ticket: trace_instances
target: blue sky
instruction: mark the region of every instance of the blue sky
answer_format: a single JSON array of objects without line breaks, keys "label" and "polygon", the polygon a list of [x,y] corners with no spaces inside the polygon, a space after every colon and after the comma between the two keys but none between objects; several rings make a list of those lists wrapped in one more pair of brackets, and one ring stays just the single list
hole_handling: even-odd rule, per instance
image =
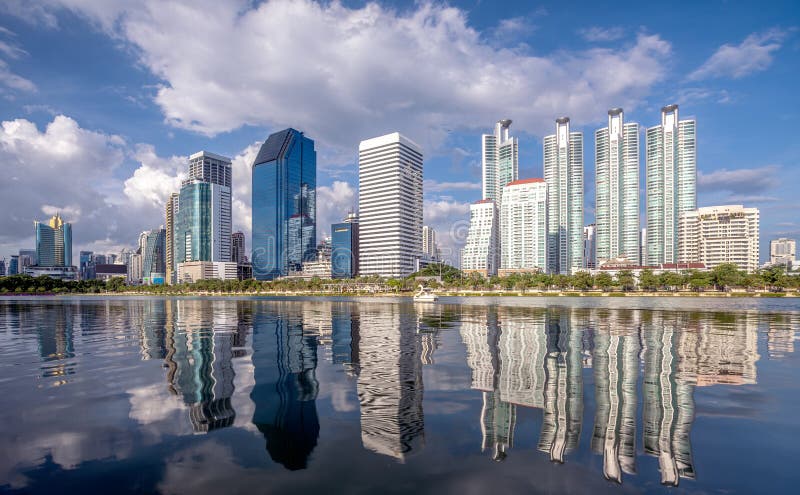
[{"label": "blue sky", "polygon": [[647,127],[658,123],[660,106],[679,102],[681,116],[698,119],[699,205],[740,203],[761,208],[762,260],[768,256],[768,239],[786,235],[799,238],[800,143],[795,131],[800,123],[800,7],[794,2],[617,3],[613,10],[597,2],[552,3],[504,2],[396,3],[220,0],[210,1],[8,0],[0,3],[0,207],[0,258],[33,244],[32,222],[59,210],[73,223],[75,252],[83,248],[109,253],[134,244],[139,231],[163,224],[163,201],[178,185],[188,154],[203,149],[234,157],[234,226],[249,233],[249,166],[259,143],[274,131],[290,126],[304,131],[318,144],[319,232],[323,234],[357,201],[356,148],[359,140],[398,130],[425,147],[425,221],[436,226],[443,249],[455,252],[463,239],[469,203],[480,198],[480,135],[501,118],[513,118],[512,132],[520,138],[520,177],[542,176],[541,137],[552,131],[555,117],[569,115],[575,128],[584,131],[587,224],[593,219],[594,130],[604,124],[607,108],[623,106],[627,119]]}]

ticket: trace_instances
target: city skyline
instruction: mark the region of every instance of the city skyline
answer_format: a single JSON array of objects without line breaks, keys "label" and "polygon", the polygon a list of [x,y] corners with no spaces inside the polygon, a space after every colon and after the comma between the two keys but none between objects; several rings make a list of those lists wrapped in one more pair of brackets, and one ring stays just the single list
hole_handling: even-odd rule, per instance
[{"label": "city skyline", "polygon": [[[572,56],[576,68],[587,69],[603,55],[608,61],[651,74],[644,84],[638,72],[619,82],[627,91],[614,92],[607,84],[588,96],[577,84],[586,81],[570,67],[549,82],[510,87],[489,99],[460,101],[459,112],[440,112],[446,120],[426,120],[429,111],[416,105],[399,113],[381,112],[368,125],[376,131],[397,129],[421,143],[426,155],[425,222],[436,228],[445,251],[460,247],[450,236],[451,224],[467,218],[480,186],[480,143],[475,137],[490,131],[485,124],[506,116],[514,120],[515,137],[519,139],[519,177],[542,177],[541,140],[553,118],[570,114],[572,127],[584,132],[586,224],[593,222],[594,188],[593,132],[604,121],[607,108],[624,107],[626,119],[647,128],[656,124],[658,108],[673,101],[681,105],[682,115],[698,118],[698,206],[744,203],[762,209],[761,262],[766,261],[770,238],[800,238],[800,228],[791,214],[795,200],[787,189],[796,173],[797,145],[786,137],[794,118],[784,110],[792,80],[797,79],[797,37],[789,26],[792,19],[778,3],[756,9],[751,5],[726,6],[714,15],[727,29],[712,28],[695,41],[664,30],[656,19],[677,14],[635,12],[645,30],[620,30],[609,18],[577,19],[571,25],[556,8],[537,13],[513,6],[526,21],[511,37],[538,49],[539,59],[524,49],[508,55],[487,38],[516,12],[498,14],[455,2],[450,10],[462,17],[445,22],[444,7],[420,5],[401,11],[382,3],[377,14],[396,34],[399,19],[427,19],[455,27],[457,38],[470,31],[478,34],[477,46],[497,57],[497,77],[524,74],[529,63],[559,61],[558,50]],[[76,184],[60,184],[60,192],[43,185],[36,191],[29,181],[40,178],[38,168],[4,183],[4,206],[12,212],[0,227],[0,258],[32,245],[28,221],[60,211],[74,223],[75,251],[115,252],[135,244],[137,233],[160,225],[169,191],[176,190],[185,155],[195,149],[212,149],[234,158],[234,230],[244,230],[248,241],[249,189],[244,175],[264,135],[287,126],[297,126],[316,139],[320,153],[319,195],[336,207],[321,213],[318,228],[321,235],[357,202],[354,150],[358,140],[377,134],[363,124],[330,126],[307,118],[319,110],[312,101],[302,112],[278,112],[266,119],[230,115],[216,105],[198,105],[209,113],[187,117],[145,85],[164,82],[164,93],[181,93],[169,59],[161,73],[148,64],[136,70],[137,59],[123,47],[139,47],[145,54],[164,55],[144,40],[123,32],[120,47],[110,41],[119,13],[110,8],[104,16],[90,5],[74,9],[76,23],[88,23],[81,35],[64,29],[67,11],[47,3],[36,16],[0,9],[0,24],[15,35],[3,33],[4,59],[13,86],[3,83],[6,111],[2,113],[3,159],[18,168],[45,162],[65,174],[68,162]],[[44,67],[58,51],[77,45],[91,48],[114,63],[116,80],[92,73],[82,90],[72,87],[61,97],[47,79],[53,70],[62,79],[75,71],[57,63]],[[773,114],[782,123],[767,130],[753,128],[735,117],[757,109]],[[337,12],[302,2],[297,16],[351,16],[361,11],[345,7]],[[74,104],[90,96],[128,119],[99,115],[92,106]],[[240,15],[255,17],[286,5],[282,1],[244,11]],[[349,123],[354,110],[338,104],[326,112]],[[391,91],[365,96],[379,107],[394,101]],[[574,39],[546,40],[548,31],[574,30]],[[44,54],[44,40],[51,36],[63,37],[65,47],[46,45],[55,54]],[[721,54],[751,57],[732,67]],[[436,41],[444,56],[451,53],[451,41]],[[769,132],[775,147],[756,146]],[[612,21],[628,25],[632,11]],[[56,146],[64,140],[74,143],[72,150]],[[113,227],[94,218],[115,218]],[[431,89],[419,87],[424,102]],[[96,172],[101,163],[109,172]],[[136,22],[131,15],[121,24]],[[269,59],[283,66],[285,59]],[[564,93],[577,98],[564,101]],[[734,21],[746,16],[748,23]]]}]

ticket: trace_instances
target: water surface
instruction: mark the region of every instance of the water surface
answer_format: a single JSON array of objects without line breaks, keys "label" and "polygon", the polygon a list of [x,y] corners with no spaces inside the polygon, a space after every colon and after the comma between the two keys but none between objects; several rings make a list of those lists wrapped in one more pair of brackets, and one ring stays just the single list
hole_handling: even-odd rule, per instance
[{"label": "water surface", "polygon": [[800,324],[800,301],[774,299],[570,298],[444,299],[441,304],[413,304],[407,299],[353,299],[17,297],[0,299],[0,493],[482,493],[491,492],[594,493],[719,493],[794,493],[800,474],[796,464],[800,456],[800,362],[794,350]]}]

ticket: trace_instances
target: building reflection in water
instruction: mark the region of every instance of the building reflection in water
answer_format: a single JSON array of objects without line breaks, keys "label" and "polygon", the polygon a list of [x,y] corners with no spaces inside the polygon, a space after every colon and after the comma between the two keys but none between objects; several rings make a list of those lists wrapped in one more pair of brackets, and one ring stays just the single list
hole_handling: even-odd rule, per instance
[{"label": "building reflection in water", "polygon": [[69,360],[75,356],[74,341],[75,316],[72,308],[66,305],[48,305],[45,310],[49,314],[45,317],[48,324],[39,326],[38,337],[38,348],[40,356],[44,364],[42,364],[42,378],[62,377],[50,383],[54,386],[66,384],[66,377],[75,373],[74,364]]},{"label": "building reflection in water", "polygon": [[357,386],[361,415],[361,432],[362,444],[366,449],[404,461],[412,452],[419,449],[424,441],[424,420],[422,407],[423,391],[421,352],[421,343],[416,332],[417,324],[415,314],[398,305],[362,305],[360,311],[359,349],[358,354],[360,369],[357,381]]},{"label": "building reflection in water", "polygon": [[316,376],[317,358],[317,334],[314,330],[304,331],[302,306],[283,302],[269,304],[269,308],[258,308],[253,317],[253,360],[255,384],[250,396],[256,406],[252,421],[266,439],[266,448],[272,459],[290,470],[305,469],[307,465],[309,457],[316,446],[320,428],[316,405],[319,386]]}]

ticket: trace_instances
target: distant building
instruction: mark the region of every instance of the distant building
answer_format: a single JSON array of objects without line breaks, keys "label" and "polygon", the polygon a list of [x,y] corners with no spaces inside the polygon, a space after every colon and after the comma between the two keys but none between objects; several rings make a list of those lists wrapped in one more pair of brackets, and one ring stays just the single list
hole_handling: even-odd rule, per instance
[{"label": "distant building", "polygon": [[556,133],[545,137],[543,141],[544,160],[544,178],[547,184],[548,232],[548,273],[570,275],[581,269],[583,264],[584,186],[583,181],[584,173],[583,136],[582,132],[570,132],[570,118],[563,117],[556,120]]},{"label": "distant building", "polygon": [[261,147],[252,167],[252,264],[254,279],[269,280],[288,275],[291,270],[301,270],[303,261],[314,260],[316,255],[316,153],[313,141],[297,130],[290,128],[271,134]]},{"label": "distant building", "polygon": [[411,140],[396,132],[363,141],[359,145],[359,269],[361,276],[377,275],[383,277],[406,277],[415,271],[415,262],[422,252],[423,190],[422,186],[423,168],[423,150]]},{"label": "distant building", "polygon": [[19,274],[19,255],[11,255],[8,266],[7,271],[7,275],[15,275]]},{"label": "distant building", "polygon": [[503,189],[500,217],[501,233],[500,237],[501,255],[500,272],[502,276],[514,272],[547,271],[547,185],[543,179],[533,178],[519,180],[508,183]]},{"label": "distant building", "polygon": [[359,229],[358,216],[354,214],[350,214],[343,222],[331,225],[331,240],[332,244],[331,261],[331,278],[354,278],[358,276],[359,246]]},{"label": "distant building", "polygon": [[5,259],[0,259],[0,276],[6,276],[6,264]]},{"label": "distant building", "polygon": [[128,277],[128,284],[139,285],[142,281],[142,254],[137,252],[138,253],[131,253],[128,259],[127,269]]},{"label": "distant building", "polygon": [[422,231],[422,256],[430,260],[438,261],[439,257],[439,252],[436,237],[436,231],[430,226],[424,225]]},{"label": "distant building", "polygon": [[583,257],[584,259],[583,266],[588,269],[593,269],[597,267],[596,246],[596,224],[589,224],[584,227],[584,252]]},{"label": "distant building", "polygon": [[35,222],[36,251],[37,266],[48,267],[55,267],[72,266],[72,231],[70,223],[65,223],[58,213],[49,220],[48,225],[40,222]]},{"label": "distant building", "polygon": [[678,229],[679,217],[684,212],[691,212],[697,208],[696,191],[696,164],[697,148],[696,123],[695,119],[679,120],[678,105],[669,105],[661,109],[661,125],[648,128],[646,132],[646,207],[647,229],[647,260],[641,264],[652,265],[677,262],[678,258],[678,247],[680,240]]},{"label": "distant building", "polygon": [[640,248],[639,259],[641,265],[647,265],[647,227],[641,229],[640,234]]},{"label": "distant building", "polygon": [[116,264],[98,264],[94,266],[94,271],[95,279],[106,281],[115,278],[127,278],[127,266]]},{"label": "distant building", "polygon": [[243,232],[239,231],[231,234],[231,261],[238,264],[242,264],[246,262],[247,258],[245,248],[245,236]]},{"label": "distant building", "polygon": [[486,278],[497,274],[500,263],[500,229],[499,214],[495,201],[491,199],[484,199],[470,204],[470,222],[466,242],[461,255],[461,269],[467,273],[477,273]]},{"label": "distant building", "polygon": [[76,266],[45,266],[31,265],[23,269],[21,273],[23,273],[32,277],[47,276],[51,278],[67,281],[73,281],[78,280],[78,271]]},{"label": "distant building", "polygon": [[742,270],[752,273],[758,269],[759,261],[759,210],[755,208],[745,208],[741,205],[725,205],[700,208],[696,210],[683,212],[679,218],[678,235],[680,242],[678,248],[679,263],[694,262],[702,263],[710,269],[724,263],[734,263]]},{"label": "distant building", "polygon": [[784,238],[770,240],[770,265],[783,265],[791,268],[797,263],[796,256],[796,240]]},{"label": "distant building", "polygon": [[166,277],[167,283],[171,284],[175,283],[176,276],[175,247],[174,243],[175,237],[176,217],[179,210],[180,193],[172,193],[166,203],[165,212],[165,261]]},{"label": "distant building", "polygon": [[20,267],[26,267],[31,266],[39,264],[38,263],[37,257],[35,249],[19,249],[19,263]]},{"label": "distant building", "polygon": [[142,254],[142,283],[146,285],[162,285],[166,283],[166,268],[165,253],[166,249],[165,245],[166,229],[156,229],[146,232],[146,241],[145,248]]},{"label": "distant building", "polygon": [[595,131],[596,195],[596,254],[598,262],[623,257],[638,264],[640,248],[639,195],[639,125],[635,123],[625,123],[622,108],[608,110],[608,126]]},{"label": "distant building", "polygon": [[518,138],[509,136],[509,130],[512,120],[506,119],[497,122],[494,129],[494,134],[482,134],[482,175],[483,199],[491,199],[500,205],[503,187],[510,182],[517,180],[518,176]]},{"label": "distant building", "polygon": [[82,280],[90,280],[95,278],[94,265],[95,267],[94,254],[92,251],[79,251],[79,278]]},{"label": "distant building", "polygon": [[207,279],[232,280],[238,280],[238,271],[237,264],[232,262],[191,261],[178,264],[177,271],[177,279],[178,283],[191,283]]}]

